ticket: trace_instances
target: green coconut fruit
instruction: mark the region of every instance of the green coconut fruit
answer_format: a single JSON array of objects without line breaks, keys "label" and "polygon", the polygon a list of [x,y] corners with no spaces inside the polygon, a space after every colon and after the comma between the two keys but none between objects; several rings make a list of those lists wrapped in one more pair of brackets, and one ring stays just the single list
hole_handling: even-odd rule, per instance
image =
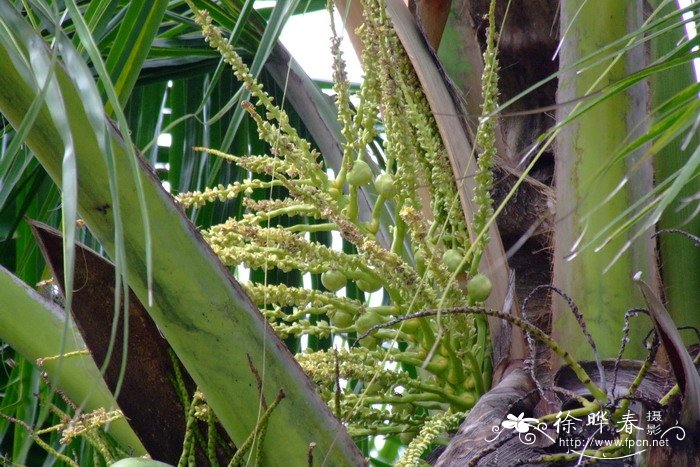
[{"label": "green coconut fruit", "polygon": [[449,249],[444,252],[442,259],[449,272],[453,273],[457,272],[463,260],[463,256],[458,249]]},{"label": "green coconut fruit", "polygon": [[161,462],[155,460],[138,457],[133,457],[131,458],[124,458],[110,465],[113,467],[172,467],[172,465]]},{"label": "green coconut fruit", "polygon": [[440,374],[444,372],[448,369],[449,364],[449,360],[447,358],[440,355],[434,355],[432,358],[430,363],[431,367],[431,371],[436,374]]},{"label": "green coconut fruit", "polygon": [[360,336],[365,334],[373,327],[384,322],[382,316],[375,312],[371,311],[367,311],[359,316],[355,322],[355,328],[357,332]]},{"label": "green coconut fruit", "polygon": [[489,296],[492,289],[492,284],[489,278],[483,274],[478,273],[467,282],[467,291],[470,298],[476,302],[484,302]]},{"label": "green coconut fruit", "polygon": [[335,313],[330,316],[331,324],[339,328],[346,328],[352,325],[354,321],[354,315],[345,311],[335,311]]},{"label": "green coconut fruit", "polygon": [[359,186],[367,184],[371,182],[373,178],[373,174],[371,169],[367,163],[360,160],[354,162],[352,169],[348,173],[347,178],[348,184],[355,186]]},{"label": "green coconut fruit", "polygon": [[418,335],[421,331],[421,326],[420,322],[418,318],[412,318],[404,321],[401,328],[403,332],[413,335]]},{"label": "green coconut fruit", "polygon": [[329,290],[334,292],[339,290],[345,286],[347,282],[347,278],[342,272],[335,270],[331,270],[324,272],[321,276],[321,281],[324,287]]},{"label": "green coconut fruit", "polygon": [[377,278],[373,277],[368,277],[370,278],[356,280],[357,287],[361,290],[369,293],[374,292],[380,289],[382,285],[382,281]]},{"label": "green coconut fruit", "polygon": [[397,191],[397,187],[393,176],[387,173],[383,173],[377,177],[374,183],[375,188],[379,194],[385,198],[389,199],[396,195]]}]

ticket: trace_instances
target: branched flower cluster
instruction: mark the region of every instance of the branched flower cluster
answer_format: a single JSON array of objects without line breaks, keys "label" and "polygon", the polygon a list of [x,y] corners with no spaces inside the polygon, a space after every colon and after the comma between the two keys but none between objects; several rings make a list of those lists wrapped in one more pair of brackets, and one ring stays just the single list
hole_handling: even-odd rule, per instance
[{"label": "branched flower cluster", "polygon": [[[328,176],[322,157],[293,128],[285,111],[274,103],[212,21],[207,12],[194,10],[207,42],[218,51],[250,93],[251,101],[242,104],[257,125],[258,135],[269,146],[269,155],[233,155],[206,148],[197,148],[253,174],[249,180],[176,196],[184,208],[238,199],[247,213],[202,231],[205,238],[226,266],[318,274],[326,291],[267,284],[246,284],[248,293],[280,337],[315,336],[321,338],[340,336],[352,345],[349,351],[301,353],[297,358],[328,403],[338,411],[353,435],[421,433],[419,438],[429,443],[433,432],[442,432],[457,415],[445,410],[468,411],[480,394],[476,393],[472,350],[479,342],[472,317],[448,317],[451,331],[440,333],[435,318],[411,319],[378,330],[375,326],[423,309],[463,304],[466,293],[463,282],[449,280],[470,247],[467,225],[458,201],[457,188],[445,148],[420,83],[380,0],[362,0],[365,22],[357,31],[362,41],[366,74],[354,106],[334,23],[331,44],[334,61],[334,85],[344,158],[335,177]],[[354,248],[352,252],[338,251],[311,239],[310,232],[337,232]],[[351,282],[363,293],[385,292],[382,306],[371,306],[366,298],[346,298],[336,293]],[[369,216],[359,214],[363,193],[377,199]],[[273,188],[283,197],[259,199]],[[381,133],[382,151],[375,149]],[[298,219],[315,219],[312,224]],[[341,380],[345,389],[337,391]],[[411,367],[424,370],[406,371]]]},{"label": "branched flower cluster", "polygon": [[464,413],[454,413],[447,411],[448,412],[438,414],[428,420],[421,429],[419,434],[409,445],[402,457],[396,465],[404,467],[418,465],[422,454],[439,435],[456,428],[464,416]]},{"label": "branched flower cluster", "polygon": [[[486,49],[484,53],[484,68],[482,78],[482,118],[477,130],[476,141],[476,146],[480,151],[478,159],[478,170],[475,178],[474,201],[478,208],[473,217],[473,227],[476,234],[480,234],[493,214],[493,204],[490,194],[493,187],[493,168],[496,152],[495,143],[496,119],[495,112],[498,106],[498,73],[499,67],[497,55],[495,25],[495,1],[491,1],[489,12],[489,26],[487,36]],[[482,236],[477,239],[477,256],[482,252],[489,239],[485,231]],[[477,257],[473,270],[479,261]]]},{"label": "branched flower cluster", "polygon": [[67,444],[77,437],[84,435],[91,431],[99,429],[110,423],[123,417],[123,413],[119,410],[107,411],[103,408],[99,408],[94,411],[82,414],[77,417],[68,419],[64,422],[62,430],[62,435],[59,441],[62,444]]}]

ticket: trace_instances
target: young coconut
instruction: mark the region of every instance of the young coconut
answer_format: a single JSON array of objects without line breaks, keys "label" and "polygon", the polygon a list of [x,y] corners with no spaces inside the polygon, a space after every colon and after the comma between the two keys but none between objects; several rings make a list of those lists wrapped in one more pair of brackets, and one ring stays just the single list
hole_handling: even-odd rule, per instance
[{"label": "young coconut", "polygon": [[375,188],[378,194],[387,199],[393,198],[398,191],[395,182],[394,178],[391,174],[387,173],[383,173],[377,177],[374,183]]},{"label": "young coconut", "polygon": [[467,290],[469,297],[477,303],[485,301],[490,295],[492,288],[492,284],[489,278],[483,274],[478,273],[467,282]]},{"label": "young coconut", "polygon": [[463,256],[461,252],[457,249],[447,249],[444,254],[442,258],[443,262],[447,268],[451,273],[457,272],[463,260]]},{"label": "young coconut", "polygon": [[332,325],[341,328],[345,328],[349,327],[353,324],[354,320],[354,315],[346,311],[340,310],[336,310],[331,314],[329,311],[329,317]]},{"label": "young coconut", "polygon": [[118,461],[112,464],[112,467],[170,467],[172,465],[161,462],[155,460],[138,457],[134,457],[130,458],[125,458]]},{"label": "young coconut", "polygon": [[350,185],[355,186],[361,186],[367,184],[371,182],[373,178],[373,174],[371,169],[367,163],[361,160],[356,160],[353,165],[352,169],[348,172],[347,176],[347,180]]},{"label": "young coconut", "polygon": [[367,279],[361,279],[356,281],[356,284],[359,289],[365,292],[370,293],[375,292],[381,288],[382,284],[380,280],[375,278],[371,278]]},{"label": "young coconut", "polygon": [[377,313],[373,311],[367,311],[358,317],[355,323],[355,328],[358,335],[363,335],[367,333],[372,327],[380,324],[385,321],[383,317]]},{"label": "young coconut", "polygon": [[337,291],[346,286],[347,280],[346,276],[341,272],[337,270],[329,270],[322,273],[321,278],[321,282],[326,289],[333,292]]}]

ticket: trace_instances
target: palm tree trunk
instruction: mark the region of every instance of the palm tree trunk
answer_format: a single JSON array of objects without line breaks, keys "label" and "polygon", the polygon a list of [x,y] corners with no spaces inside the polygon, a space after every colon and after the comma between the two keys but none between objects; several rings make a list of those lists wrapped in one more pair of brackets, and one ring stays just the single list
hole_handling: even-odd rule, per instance
[{"label": "palm tree trunk", "polygon": [[[664,292],[669,312],[679,326],[689,326],[700,327],[700,314],[696,312],[700,299],[700,267],[700,248],[694,248],[691,240],[680,235],[666,233],[659,236],[659,250],[664,286]],[[659,223],[659,229],[681,229],[697,236],[700,235],[700,216],[692,217],[694,207],[690,204],[682,208],[681,201],[700,192],[700,178],[696,177],[681,190],[673,205],[663,213]],[[654,157],[654,166],[657,183],[673,176],[686,162],[700,141],[697,133],[689,140],[685,142],[686,134],[682,135],[673,140]],[[657,108],[695,82],[692,63],[674,68],[652,77],[652,108]],[[658,59],[673,51],[686,34],[684,26],[678,23],[672,30],[651,40],[651,60]],[[674,3],[668,4],[660,11],[661,15],[672,13],[677,8]],[[663,1],[653,0],[651,5],[658,7]]]},{"label": "palm tree trunk", "polygon": [[[557,137],[555,180],[558,206],[554,242],[553,284],[571,296],[582,312],[588,329],[597,343],[601,357],[615,356],[621,343],[611,335],[623,328],[623,317],[626,310],[643,302],[632,284],[631,277],[640,270],[648,281],[658,287],[654,247],[650,231],[630,245],[623,234],[612,239],[599,254],[591,251],[603,241],[599,240],[583,254],[576,254],[581,246],[607,226],[635,200],[652,188],[651,166],[645,162],[636,170],[630,171],[637,158],[633,157],[613,161],[612,157],[630,137],[644,130],[644,121],[647,102],[647,91],[645,85],[637,85],[629,91],[607,99],[563,128]],[[598,90],[642,66],[644,52],[638,47],[622,55],[615,55],[593,66],[592,60],[580,61],[640,27],[642,1],[613,0],[602,2],[567,1],[562,1],[560,21],[563,38],[560,54],[560,69],[565,70],[559,80],[557,122],[563,122],[578,105],[567,103]],[[563,299],[555,298],[553,304],[553,323],[556,340],[565,344],[576,360],[591,359],[592,353]],[[640,356],[644,347],[636,345],[630,349],[633,356]],[[624,44],[620,42],[615,49],[620,50]]]}]

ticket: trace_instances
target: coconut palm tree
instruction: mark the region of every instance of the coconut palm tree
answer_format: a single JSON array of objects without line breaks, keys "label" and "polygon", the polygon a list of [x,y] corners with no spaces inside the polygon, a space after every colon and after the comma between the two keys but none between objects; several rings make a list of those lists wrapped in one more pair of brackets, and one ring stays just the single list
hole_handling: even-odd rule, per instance
[{"label": "coconut palm tree", "polygon": [[[524,445],[514,436],[486,443],[494,426],[526,429],[532,419],[551,423],[564,408],[584,417],[602,412],[618,423],[631,407],[639,417],[654,410],[679,419],[685,434],[698,429],[700,386],[692,357],[675,326],[697,327],[698,267],[697,166],[697,85],[691,70],[697,39],[688,39],[683,25],[697,21],[697,4],[680,9],[671,1],[659,1],[645,11],[641,2],[453,2],[335,2],[367,74],[359,91],[348,84],[335,39],[335,107],[276,41],[289,15],[325,7],[325,2],[279,2],[270,10],[254,10],[252,1],[65,2],[1,0],[0,5],[0,109],[6,121],[0,165],[0,210],[4,234],[0,291],[5,363],[0,445],[10,462],[35,464],[47,456],[65,463],[98,464],[145,453],[169,463],[358,464],[368,455],[376,462],[414,463],[435,444],[449,444],[436,463],[459,466],[495,455],[515,461],[576,461],[558,442]],[[698,460],[689,443],[648,451],[646,459]],[[250,283],[242,287],[231,274],[242,274],[241,264],[250,267]],[[623,457],[631,449],[618,448],[585,453]],[[343,252],[331,247],[333,231],[344,237]],[[172,134],[168,149],[156,145],[158,134]],[[51,276],[40,297],[29,287]],[[628,321],[643,308],[652,320]],[[466,418],[451,442],[439,436],[454,429]],[[61,234],[24,216],[61,227]],[[639,340],[653,327],[647,350]],[[256,157],[272,149],[274,158]]]}]

